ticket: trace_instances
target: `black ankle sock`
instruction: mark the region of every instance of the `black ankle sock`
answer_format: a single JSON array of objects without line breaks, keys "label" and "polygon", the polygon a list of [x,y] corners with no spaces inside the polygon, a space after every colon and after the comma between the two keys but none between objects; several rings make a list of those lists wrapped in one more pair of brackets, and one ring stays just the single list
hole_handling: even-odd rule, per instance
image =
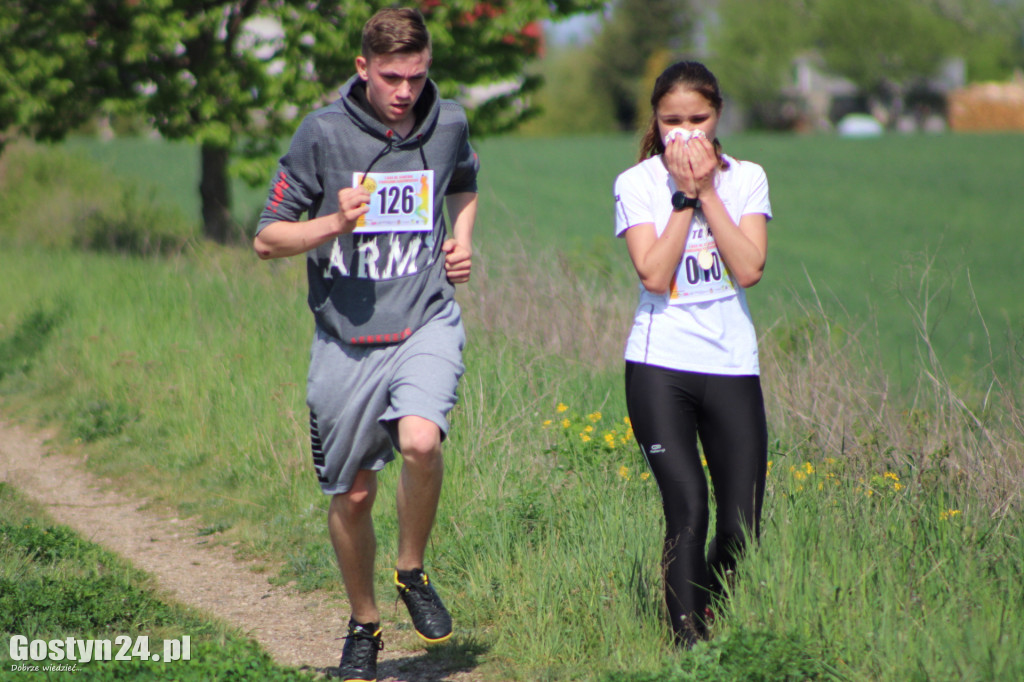
[{"label": "black ankle sock", "polygon": [[358,627],[362,628],[369,631],[369,632],[374,633],[380,628],[380,622],[363,623],[357,622],[354,618],[350,617],[349,624],[349,628]]}]

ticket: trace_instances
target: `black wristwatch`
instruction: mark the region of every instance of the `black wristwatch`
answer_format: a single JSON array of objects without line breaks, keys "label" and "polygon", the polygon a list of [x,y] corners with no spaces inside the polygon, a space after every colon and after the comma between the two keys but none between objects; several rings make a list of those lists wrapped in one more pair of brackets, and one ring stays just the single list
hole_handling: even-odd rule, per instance
[{"label": "black wristwatch", "polygon": [[677,191],[673,193],[671,200],[674,211],[681,211],[690,208],[696,209],[700,207],[700,202],[698,198],[686,196],[682,191]]}]

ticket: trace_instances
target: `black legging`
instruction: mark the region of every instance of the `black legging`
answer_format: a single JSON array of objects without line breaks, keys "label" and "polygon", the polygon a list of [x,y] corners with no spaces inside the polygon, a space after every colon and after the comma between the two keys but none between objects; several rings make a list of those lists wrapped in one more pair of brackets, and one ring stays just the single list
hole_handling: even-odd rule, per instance
[{"label": "black legging", "polygon": [[[703,634],[705,609],[713,595],[721,592],[720,576],[734,569],[749,532],[758,537],[767,465],[767,430],[763,397],[759,377],[715,375],[671,370],[627,361],[625,378],[627,405],[634,434],[658,484],[662,498],[666,524],[663,560],[667,607],[677,642],[690,643]],[[698,436],[704,452],[716,500],[716,533],[705,556],[709,523],[709,490],[697,445]]]}]

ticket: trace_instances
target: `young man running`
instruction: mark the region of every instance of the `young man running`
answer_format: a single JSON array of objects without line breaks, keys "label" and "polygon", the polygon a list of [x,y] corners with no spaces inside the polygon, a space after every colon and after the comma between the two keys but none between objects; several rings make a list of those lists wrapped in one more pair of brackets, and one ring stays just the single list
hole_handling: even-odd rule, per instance
[{"label": "young man running", "polygon": [[[307,387],[313,462],[323,492],[331,496],[327,524],[352,611],[340,665],[343,680],[375,680],[378,650],[383,646],[374,591],[375,536],[371,513],[377,490],[377,472],[399,452],[403,461],[396,495],[399,530],[395,582],[419,636],[429,643],[445,642],[452,634],[451,618],[423,569],[425,549],[437,509],[443,476],[442,447],[461,374],[464,333],[453,285],[470,279],[472,232],[476,213],[478,160],[469,142],[466,115],[457,103],[440,99],[437,87],[428,77],[431,55],[430,37],[419,11],[411,9],[382,9],[364,27],[361,53],[355,60],[357,72],[341,89],[341,99],[308,115],[300,125],[272,181],[268,200],[260,218],[254,248],[263,260],[306,253],[310,304],[316,322]],[[445,202],[453,225],[449,239],[442,208]]]}]

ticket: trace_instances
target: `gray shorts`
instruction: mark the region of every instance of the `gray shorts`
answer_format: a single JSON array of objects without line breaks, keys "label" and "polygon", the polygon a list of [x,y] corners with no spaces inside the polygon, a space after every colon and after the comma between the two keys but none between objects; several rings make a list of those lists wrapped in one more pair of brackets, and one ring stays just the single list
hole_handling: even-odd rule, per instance
[{"label": "gray shorts", "polygon": [[394,458],[397,447],[397,419],[406,416],[418,416],[432,421],[440,428],[442,440],[449,430],[448,414],[455,404],[457,384],[464,370],[462,355],[465,338],[458,304],[453,300],[438,314],[402,343],[382,346],[356,346],[344,344],[317,328],[311,350],[311,361],[307,384],[307,404],[310,410],[310,429],[314,467],[323,492],[330,495],[348,492],[359,469],[378,471]]}]

